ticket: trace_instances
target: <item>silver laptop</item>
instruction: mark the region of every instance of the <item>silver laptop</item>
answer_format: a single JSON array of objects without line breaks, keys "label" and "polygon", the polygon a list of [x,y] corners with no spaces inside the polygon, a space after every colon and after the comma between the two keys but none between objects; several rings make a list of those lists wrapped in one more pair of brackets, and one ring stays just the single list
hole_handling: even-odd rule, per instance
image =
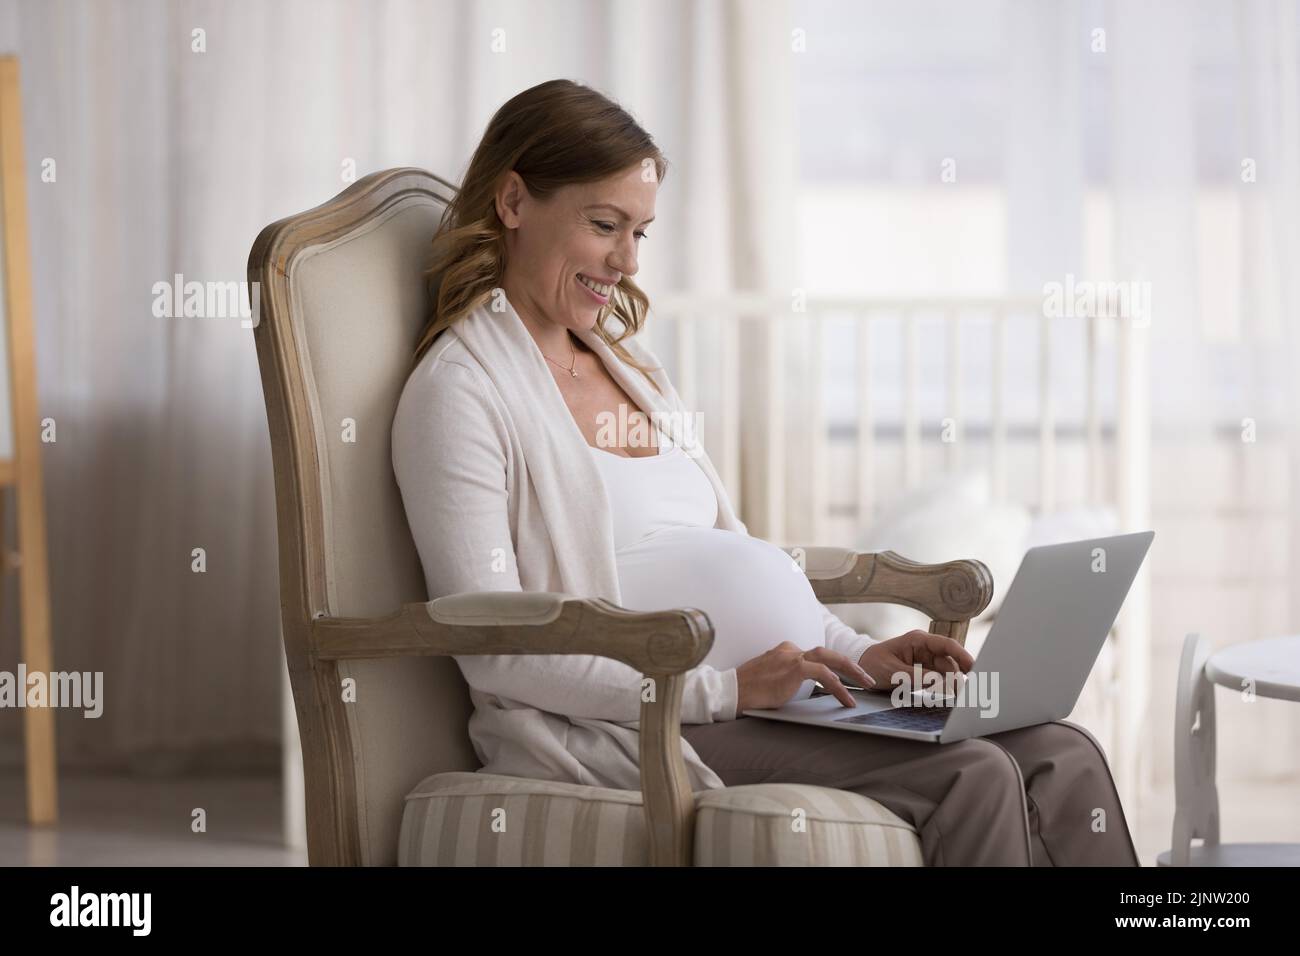
[{"label": "silver laptop", "polygon": [[942,684],[926,679],[919,668],[891,686],[864,690],[846,686],[859,705],[850,709],[829,693],[791,702],[774,709],[745,709],[748,716],[940,743],[987,735],[1064,718],[1072,711],[1154,536],[1153,530],[1130,534],[1029,548],[970,672]]}]

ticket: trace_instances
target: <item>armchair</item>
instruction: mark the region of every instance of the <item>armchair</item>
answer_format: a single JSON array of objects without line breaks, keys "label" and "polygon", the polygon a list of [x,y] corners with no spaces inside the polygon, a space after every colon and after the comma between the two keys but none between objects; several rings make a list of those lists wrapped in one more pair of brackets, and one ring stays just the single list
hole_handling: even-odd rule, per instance
[{"label": "armchair", "polygon": [[[261,302],[254,333],[271,438],[277,513],[283,638],[304,760],[309,861],[312,865],[593,864],[707,865],[718,861],[781,864],[920,865],[919,842],[911,826],[866,796],[805,785],[765,784],[692,794],[679,740],[683,675],[702,661],[714,641],[708,616],[694,608],[634,613],[606,601],[550,592],[477,592],[425,600],[423,578],[391,469],[389,429],[426,303],[421,260],[455,187],[422,169],[398,168],[366,176],[323,205],[266,226],[252,248],[247,271]],[[473,707],[453,654],[604,654],[653,678],[659,691],[641,709],[641,792],[481,774],[466,728]],[[920,609],[932,618],[931,629],[963,641],[968,622],[989,604],[993,585],[987,567],[975,560],[922,566],[891,552],[864,554],[837,548],[786,549],[800,561],[823,603],[892,601]],[[808,808],[814,834],[791,838],[790,809]],[[491,810],[518,806],[506,836],[486,826]],[[731,834],[761,830],[763,838],[736,847]],[[721,823],[745,816],[748,831]]]}]

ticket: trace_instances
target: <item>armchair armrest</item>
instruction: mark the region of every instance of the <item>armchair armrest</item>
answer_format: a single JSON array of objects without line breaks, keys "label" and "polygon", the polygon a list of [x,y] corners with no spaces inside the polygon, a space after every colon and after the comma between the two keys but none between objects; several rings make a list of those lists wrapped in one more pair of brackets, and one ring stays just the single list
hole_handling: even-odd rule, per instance
[{"label": "armchair armrest", "polygon": [[559,654],[601,655],[626,663],[653,681],[654,692],[640,703],[640,759],[642,790],[652,865],[690,865],[693,856],[694,798],[681,748],[680,715],[685,673],[700,664],[713,646],[714,631],[705,612],[691,608],[636,613],[599,598],[587,599],[555,592],[488,591],[449,595],[427,602],[407,604],[390,616],[372,619],[316,617],[311,623],[311,641],[316,661],[435,655]]},{"label": "armchair armrest", "polygon": [[930,632],[946,635],[964,644],[969,622],[987,607],[993,596],[994,583],[988,567],[979,560],[963,559],[934,564],[925,564],[912,561],[892,551],[869,553],[842,548],[813,546],[783,548],[804,570],[819,600],[824,604],[862,603],[893,603],[911,607],[930,615]]}]

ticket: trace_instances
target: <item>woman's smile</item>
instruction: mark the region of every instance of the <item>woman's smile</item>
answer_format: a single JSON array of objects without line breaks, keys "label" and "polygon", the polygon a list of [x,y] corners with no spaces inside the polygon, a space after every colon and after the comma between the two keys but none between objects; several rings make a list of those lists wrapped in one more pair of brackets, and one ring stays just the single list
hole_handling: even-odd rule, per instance
[{"label": "woman's smile", "polygon": [[607,284],[602,284],[596,283],[583,274],[578,274],[576,278],[578,282],[594,300],[603,305],[609,301],[609,297],[612,291],[612,286]]}]

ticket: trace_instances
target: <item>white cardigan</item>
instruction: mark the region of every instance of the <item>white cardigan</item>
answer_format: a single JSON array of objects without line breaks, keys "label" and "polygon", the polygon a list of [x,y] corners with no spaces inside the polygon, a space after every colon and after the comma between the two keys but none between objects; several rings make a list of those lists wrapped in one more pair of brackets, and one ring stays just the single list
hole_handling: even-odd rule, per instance
[{"label": "white cardigan", "polygon": [[[392,426],[392,462],[431,599],[454,593],[489,590],[553,591],[620,602],[609,499],[596,463],[537,345],[503,294],[504,312],[480,306],[443,333],[419,362],[404,385]],[[640,789],[639,753],[640,674],[624,663],[593,655],[492,655],[456,657],[476,706],[468,730],[485,772],[632,790]],[[747,535],[712,464],[695,437],[679,427],[687,410],[662,369],[653,373],[662,397],[593,331],[578,333],[637,405],[646,411],[697,461],[718,495],[718,527]],[[687,673],[681,707],[682,723],[706,723],[737,718],[737,671],[700,666]],[[875,639],[857,633],[823,606],[827,646],[857,661]],[[683,738],[682,751],[695,791],[725,786]],[[641,364],[660,366],[654,355],[631,338],[622,343]]]}]

